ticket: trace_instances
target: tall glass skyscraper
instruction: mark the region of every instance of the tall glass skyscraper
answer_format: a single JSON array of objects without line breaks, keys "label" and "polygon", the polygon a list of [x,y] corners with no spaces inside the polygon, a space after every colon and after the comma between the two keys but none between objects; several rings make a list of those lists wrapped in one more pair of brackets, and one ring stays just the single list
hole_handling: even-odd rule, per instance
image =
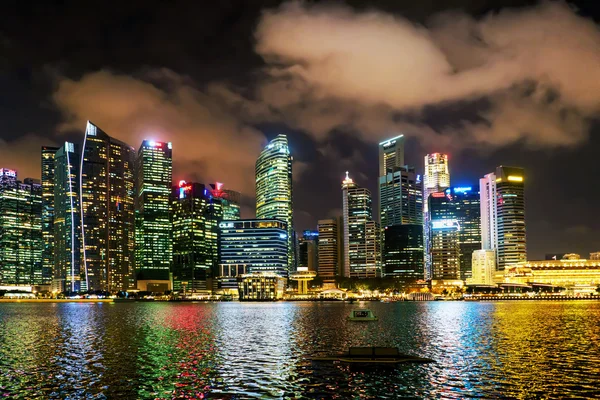
[{"label": "tall glass skyscraper", "polygon": [[525,215],[524,172],[522,168],[500,166],[496,168],[495,174],[488,174],[480,180],[483,250],[496,250],[497,264],[497,269],[501,270],[510,265],[527,261]]},{"label": "tall glass skyscraper", "polygon": [[411,281],[423,279],[423,224],[403,224],[399,225],[386,226],[383,230],[384,240],[383,238],[384,252],[382,257],[385,276],[391,276],[402,279],[406,281]]},{"label": "tall glass skyscraper", "polygon": [[42,251],[43,247],[42,230],[42,188],[39,182],[32,179],[25,179],[24,183],[17,180],[16,171],[9,169],[0,169],[0,284],[9,285],[40,285],[45,283],[42,274]]},{"label": "tall glass skyscraper", "polygon": [[404,224],[423,224],[423,189],[420,175],[416,174],[415,169],[407,166],[392,169],[385,175],[379,177],[380,207],[380,219],[382,228],[389,226]]},{"label": "tall glass skyscraper", "polygon": [[217,199],[221,202],[223,210],[223,220],[238,220],[241,218],[240,205],[241,194],[239,192],[228,189],[224,189],[222,183],[218,182],[210,185],[210,193],[213,198]]},{"label": "tall glass skyscraper", "polygon": [[292,175],[292,160],[286,135],[280,134],[267,145],[260,154],[256,162],[255,172],[256,182],[256,219],[263,219],[275,218],[285,222],[288,231],[287,235],[288,245],[288,265],[291,269],[294,264],[294,244]]},{"label": "tall glass skyscraper", "polygon": [[396,169],[404,166],[404,135],[399,135],[379,143],[379,177],[383,176],[390,172],[392,172]]},{"label": "tall glass skyscraper", "polygon": [[54,194],[55,154],[59,148],[44,146],[41,149],[41,172],[42,194],[42,233],[44,244],[42,252],[42,279],[45,285],[52,282],[54,263]]},{"label": "tall glass skyscraper", "polygon": [[318,276],[322,278],[325,284],[333,285],[335,282],[335,277],[341,275],[340,267],[343,262],[342,258],[343,250],[343,222],[339,217],[337,218],[318,220]]},{"label": "tall glass skyscraper", "polygon": [[214,198],[203,184],[181,181],[174,191],[172,207],[173,213],[173,290],[191,292],[210,289],[207,282],[218,270],[218,246],[219,224],[223,218],[223,209],[219,198]]},{"label": "tall glass skyscraper", "polygon": [[133,274],[134,262],[134,179],[135,149],[128,145],[111,137],[88,120],[84,137],[79,168],[80,190],[80,203],[82,255],[82,267],[88,290],[123,291],[136,288]]},{"label": "tall glass skyscraper", "polygon": [[[472,267],[472,253],[481,248],[481,225],[479,193],[471,187],[454,187],[445,191],[432,194],[429,199],[429,208],[431,219],[429,227],[432,245],[431,249],[433,269],[432,279],[458,279],[465,280],[471,277]],[[458,248],[458,254],[454,253]]]},{"label": "tall glass skyscraper", "polygon": [[423,178],[423,208],[424,230],[425,258],[425,279],[432,279],[431,250],[431,241],[429,237],[430,227],[430,219],[428,207],[429,199],[431,194],[445,191],[450,185],[450,178],[448,160],[448,155],[439,153],[434,153],[425,155],[424,160],[425,171]]},{"label": "tall glass skyscraper", "polygon": [[80,155],[78,149],[73,143],[67,142],[55,153],[54,190],[54,258],[53,286],[61,290],[72,291],[76,292],[85,289],[85,275],[82,283],[81,257],[80,253],[81,245],[81,226],[79,196],[79,171]]},{"label": "tall glass skyscraper", "polygon": [[358,186],[347,174],[342,184],[343,201],[344,235],[344,276],[364,278],[381,276],[381,245],[379,224],[372,219],[372,198],[369,190]]},{"label": "tall glass skyscraper", "polygon": [[144,140],[139,148],[136,163],[136,193],[135,197],[136,215],[135,245],[136,263],[136,278],[146,280],[168,280],[172,261],[172,226],[170,216],[170,199],[172,188],[172,146],[170,142],[159,142],[151,140]]}]

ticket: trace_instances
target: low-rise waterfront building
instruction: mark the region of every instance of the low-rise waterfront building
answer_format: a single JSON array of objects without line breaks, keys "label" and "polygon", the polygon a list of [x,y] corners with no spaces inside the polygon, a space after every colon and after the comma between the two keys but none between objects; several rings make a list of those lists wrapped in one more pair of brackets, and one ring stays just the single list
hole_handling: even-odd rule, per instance
[{"label": "low-rise waterfront building", "polygon": [[255,273],[246,274],[241,276],[238,282],[239,288],[239,299],[242,301],[246,300],[251,301],[278,300],[283,298],[286,283],[286,279],[274,273],[266,272],[253,272]]},{"label": "low-rise waterfront building", "polygon": [[559,260],[550,260],[530,261],[514,264],[509,266],[503,271],[499,271],[495,276],[496,283],[510,283],[529,284],[533,283],[546,284],[568,288],[578,286],[595,287],[600,285],[600,260],[592,260],[577,258],[573,257],[573,254],[569,254],[569,256]]}]

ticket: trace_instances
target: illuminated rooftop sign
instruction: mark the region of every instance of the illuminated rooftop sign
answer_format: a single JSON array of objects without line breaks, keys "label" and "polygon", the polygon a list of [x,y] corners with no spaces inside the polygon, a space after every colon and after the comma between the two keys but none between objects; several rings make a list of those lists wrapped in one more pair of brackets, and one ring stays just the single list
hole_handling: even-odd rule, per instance
[{"label": "illuminated rooftop sign", "polygon": [[453,189],[454,193],[463,193],[470,192],[472,189],[472,187],[456,187],[454,188]]},{"label": "illuminated rooftop sign", "polygon": [[524,177],[520,176],[509,175],[507,179],[512,182],[522,182]]},{"label": "illuminated rooftop sign", "polygon": [[3,168],[1,169],[0,170],[0,176],[2,176],[15,177],[16,179],[17,174],[16,170],[15,170]]},{"label": "illuminated rooftop sign", "polygon": [[402,134],[395,137],[388,139],[385,141],[379,143],[379,145],[383,146],[384,147],[388,147],[396,143],[396,140],[403,137],[404,135]]}]

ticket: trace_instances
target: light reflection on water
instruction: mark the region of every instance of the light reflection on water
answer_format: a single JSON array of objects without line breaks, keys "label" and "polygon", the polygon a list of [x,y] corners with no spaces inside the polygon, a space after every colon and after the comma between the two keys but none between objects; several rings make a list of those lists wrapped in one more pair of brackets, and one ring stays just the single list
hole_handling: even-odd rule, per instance
[{"label": "light reflection on water", "polygon": [[[514,302],[492,303],[442,302],[373,303],[354,305],[338,303],[238,303],[34,304],[0,304],[0,396],[31,398],[218,398],[483,398],[528,398],[600,397],[600,302]],[[406,365],[395,369],[365,368],[312,364],[306,357],[341,351],[360,345],[397,346],[401,351],[435,359],[436,364]],[[357,306],[369,307],[381,318],[377,323],[348,323],[346,317]]]}]

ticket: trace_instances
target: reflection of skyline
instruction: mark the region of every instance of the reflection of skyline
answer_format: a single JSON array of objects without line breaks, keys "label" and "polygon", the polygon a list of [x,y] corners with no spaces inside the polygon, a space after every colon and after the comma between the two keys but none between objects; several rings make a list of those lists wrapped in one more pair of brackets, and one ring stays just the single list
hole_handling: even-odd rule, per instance
[{"label": "reflection of skyline", "polygon": [[[67,304],[54,305],[0,304],[0,395],[47,398],[50,392],[63,397],[105,396],[111,398],[226,397],[268,397],[347,398],[362,395],[369,398],[409,396],[419,398],[542,397],[551,391],[566,396],[593,397],[600,371],[600,302],[523,302],[515,301],[502,303],[439,302],[367,303],[352,305],[340,303],[199,303]],[[429,357],[435,360],[433,364],[404,366],[388,369],[315,364],[306,358],[318,354],[339,352],[358,345],[398,346],[402,352]],[[345,320],[352,308],[368,307],[381,319],[375,323],[355,323]]]},{"label": "reflection of skyline", "polygon": [[219,373],[224,393],[234,392],[265,396],[279,397],[290,390],[290,382],[295,360],[292,347],[292,337],[296,334],[291,330],[292,323],[297,315],[297,305],[290,303],[248,303],[241,307],[237,304],[220,303],[216,321],[216,345],[220,358]]}]

